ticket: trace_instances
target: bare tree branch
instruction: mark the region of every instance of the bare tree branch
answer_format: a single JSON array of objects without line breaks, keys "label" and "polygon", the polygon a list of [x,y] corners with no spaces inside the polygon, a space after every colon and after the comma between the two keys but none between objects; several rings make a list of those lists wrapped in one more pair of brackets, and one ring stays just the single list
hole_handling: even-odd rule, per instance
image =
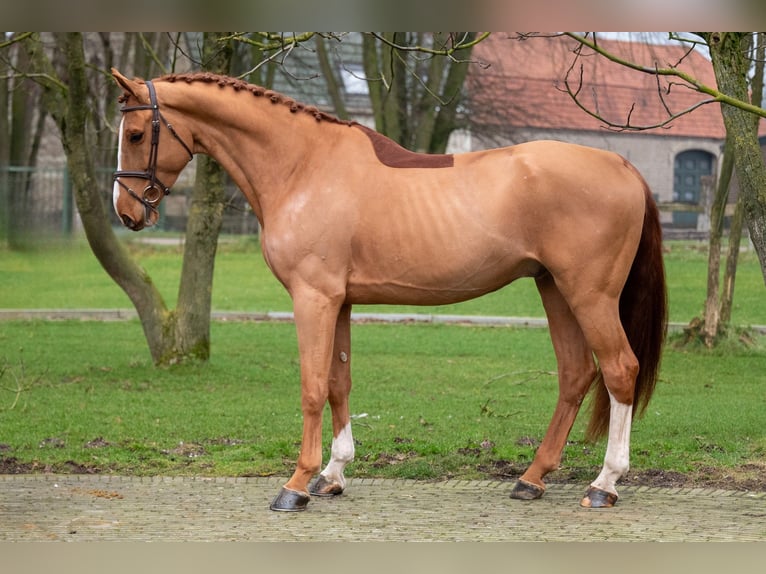
[{"label": "bare tree branch", "polygon": [[435,49],[419,45],[413,46],[403,45],[393,42],[384,36],[375,32],[369,33],[378,40],[400,52],[415,52],[427,54],[435,56],[444,56],[448,57],[454,61],[459,62],[454,56],[455,52],[472,47],[489,37],[490,32],[484,32],[476,36],[473,40],[467,41],[467,35],[463,35],[460,40],[455,41],[455,36],[450,33],[451,46],[443,49]]},{"label": "bare tree branch", "polygon": [[[237,33],[223,38],[219,41],[226,41],[231,40],[257,47],[262,53],[273,52],[258,62],[251,68],[238,76],[240,80],[257,71],[262,67],[273,62],[283,66],[285,62],[295,48],[303,45],[314,37],[331,38],[338,38],[333,34],[321,34],[313,32],[289,36],[285,34],[279,34],[260,32],[258,34],[268,39],[268,43],[254,40],[243,33]],[[318,76],[317,74],[304,78],[299,78],[288,71],[282,70],[288,75],[297,80],[310,80]]]},{"label": "bare tree branch", "polygon": [[221,42],[232,40],[252,45],[257,47],[263,51],[268,51],[277,50],[284,51],[286,46],[299,44],[310,40],[317,32],[308,32],[298,35],[294,33],[290,36],[286,34],[277,34],[269,32],[258,32],[254,33],[265,39],[262,41],[252,39],[245,33],[240,32],[220,39]]},{"label": "bare tree branch", "polygon": [[0,42],[0,49],[2,49],[21,41],[32,36],[35,32],[25,32],[18,35],[15,35],[9,39],[3,42]]},{"label": "bare tree branch", "polygon": [[624,121],[613,121],[604,117],[599,110],[597,92],[593,90],[594,110],[583,103],[580,96],[583,86],[583,67],[580,65],[579,74],[576,86],[572,87],[569,77],[576,63],[575,60],[567,72],[564,81],[565,89],[556,87],[569,95],[577,106],[583,111],[595,119],[603,123],[608,130],[617,132],[628,131],[642,131],[660,128],[666,128],[675,120],[705,105],[719,101],[714,98],[702,100],[687,108],[677,113],[671,113],[660,94],[663,105],[669,114],[667,118],[657,123],[636,125],[631,123],[632,115],[635,109],[635,103],[632,104]]},{"label": "bare tree branch", "polygon": [[[691,75],[677,68],[678,64],[684,60],[695,46],[691,47],[679,60],[676,64],[667,67],[653,66],[644,66],[622,58],[600,47],[594,34],[590,40],[587,35],[566,32],[565,35],[579,42],[580,46],[574,50],[575,58],[567,73],[565,80],[566,91],[579,107],[588,114],[602,122],[610,129],[637,131],[665,127],[674,120],[693,111],[701,106],[716,102],[726,104],[749,112],[762,117],[766,117],[766,109],[723,93],[717,89],[704,84]],[[677,113],[672,113],[663,121],[649,125],[631,125],[630,122],[618,123],[610,121],[589,109],[577,99],[580,89],[573,90],[569,84],[569,75],[582,55],[581,50],[582,46],[586,46],[603,57],[610,61],[639,72],[660,77],[673,77],[681,79],[684,83],[673,83],[669,85],[679,85],[712,97],[701,101]],[[578,86],[582,88],[582,67]],[[668,109],[663,98],[663,105]]]},{"label": "bare tree branch", "polygon": [[152,60],[158,67],[162,74],[166,74],[167,70],[161,61],[156,51],[149,41],[145,37],[144,33],[140,32],[138,34],[144,49],[149,56]]}]

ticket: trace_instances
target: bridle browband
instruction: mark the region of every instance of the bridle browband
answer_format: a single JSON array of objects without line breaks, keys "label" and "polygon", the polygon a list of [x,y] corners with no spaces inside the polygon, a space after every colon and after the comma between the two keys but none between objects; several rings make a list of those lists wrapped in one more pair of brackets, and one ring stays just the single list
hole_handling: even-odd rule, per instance
[{"label": "bridle browband", "polygon": [[[133,106],[126,106],[121,108],[121,113],[143,110],[152,110],[152,135],[148,167],[142,171],[118,170],[114,172],[113,179],[134,198],[145,206],[146,212],[147,221],[151,210],[156,212],[159,203],[164,196],[170,194],[170,188],[162,183],[157,177],[157,167],[159,138],[161,122],[165,124],[169,131],[179,142],[189,155],[190,161],[193,157],[193,153],[171,125],[160,112],[154,87],[151,81],[145,82],[149,92],[150,103]],[[140,196],[126,184],[120,181],[120,177],[130,177],[144,179],[149,182]]]}]

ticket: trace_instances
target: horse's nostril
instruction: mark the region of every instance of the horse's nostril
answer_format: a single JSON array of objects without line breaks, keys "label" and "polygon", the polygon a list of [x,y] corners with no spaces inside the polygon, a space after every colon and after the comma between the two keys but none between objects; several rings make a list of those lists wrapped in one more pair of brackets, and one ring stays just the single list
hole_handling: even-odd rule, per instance
[{"label": "horse's nostril", "polygon": [[130,229],[134,229],[136,224],[134,220],[129,216],[125,214],[124,214],[120,216],[124,225],[124,226]]}]

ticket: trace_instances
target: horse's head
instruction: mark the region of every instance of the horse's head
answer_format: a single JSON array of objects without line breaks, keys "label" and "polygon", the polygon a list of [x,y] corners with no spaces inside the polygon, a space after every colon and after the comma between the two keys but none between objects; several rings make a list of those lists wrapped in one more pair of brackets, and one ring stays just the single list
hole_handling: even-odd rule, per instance
[{"label": "horse's head", "polygon": [[161,112],[154,86],[151,81],[131,81],[112,68],[112,75],[125,92],[120,100],[124,105],[121,110],[123,115],[119,130],[117,170],[114,174],[113,201],[115,211],[126,227],[136,231],[155,224],[159,217],[158,206],[192,156],[192,136],[188,130],[172,126]]}]

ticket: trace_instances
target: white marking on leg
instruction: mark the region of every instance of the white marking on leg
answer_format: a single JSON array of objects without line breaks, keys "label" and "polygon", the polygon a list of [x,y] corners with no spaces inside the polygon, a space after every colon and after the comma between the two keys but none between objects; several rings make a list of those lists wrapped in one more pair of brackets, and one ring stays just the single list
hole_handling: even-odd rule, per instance
[{"label": "white marking on leg", "polygon": [[610,393],[610,416],[608,440],[604,462],[601,472],[591,486],[616,495],[616,482],[629,471],[630,444],[630,436],[632,417],[632,405],[626,405],[618,402]]},{"label": "white marking on leg", "polygon": [[[117,171],[120,171],[122,168],[121,160],[122,152],[123,130],[124,120],[124,116],[120,123],[118,141],[117,164]],[[115,212],[119,218],[119,214],[117,206],[120,194],[120,186],[115,178],[113,185],[113,204]]]},{"label": "white marking on leg", "polygon": [[355,448],[351,430],[351,423],[349,422],[333,439],[331,449],[331,459],[321,474],[329,483],[339,484],[341,488],[345,488],[346,482],[343,472],[346,465],[354,459]]}]

